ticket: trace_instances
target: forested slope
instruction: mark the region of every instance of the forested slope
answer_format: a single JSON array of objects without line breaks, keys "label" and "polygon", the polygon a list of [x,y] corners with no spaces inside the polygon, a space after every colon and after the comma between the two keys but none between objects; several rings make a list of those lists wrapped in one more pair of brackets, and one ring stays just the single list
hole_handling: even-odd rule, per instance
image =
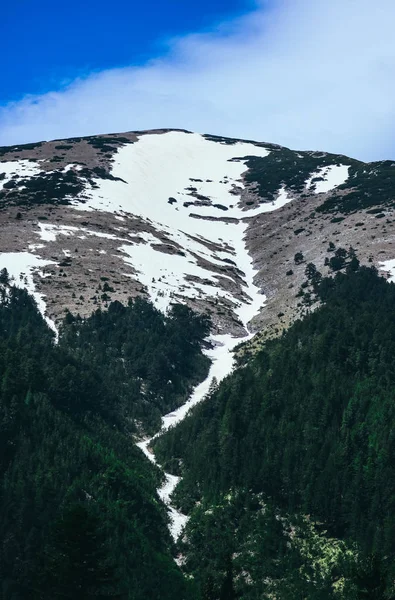
[{"label": "forested slope", "polygon": [[[395,285],[389,284],[372,269],[363,267],[356,272],[340,273],[333,279],[324,279],[316,290],[325,305],[294,325],[279,339],[268,343],[255,359],[229,376],[207,400],[193,410],[192,415],[155,443],[157,455],[170,461],[184,478],[177,492],[181,507],[191,510],[197,500],[204,503],[192,511],[192,518],[186,537],[187,567],[196,572],[205,568],[191,539],[213,543],[223,554],[222,572],[228,572],[224,562],[226,556],[244,556],[244,571],[249,572],[247,559],[231,532],[240,530],[235,520],[236,506],[242,504],[245,524],[249,514],[252,520],[244,531],[243,544],[256,533],[256,524],[249,509],[244,508],[257,497],[284,516],[291,528],[305,514],[338,539],[346,540],[362,560],[370,564],[365,570],[367,582],[355,570],[353,592],[340,597],[373,598],[392,597],[395,549],[395,427]],[[225,502],[230,517],[222,517],[222,526],[213,534],[208,526],[208,516]],[[300,598],[337,598],[333,586],[341,570],[336,575],[326,591],[301,592]],[[280,548],[284,543],[284,532],[271,539],[277,546],[277,560],[282,555]],[[264,594],[269,592],[262,579],[271,576],[255,570]],[[256,595],[256,584],[245,598],[272,597]],[[258,536],[258,548],[268,542]],[[283,562],[283,578],[288,573]],[[285,591],[277,597],[288,597]],[[277,522],[285,522],[278,515]]]},{"label": "forested slope", "polygon": [[6,284],[1,287],[0,326],[0,575],[2,600],[117,598],[124,600],[233,600],[240,597],[246,600],[388,600],[394,597],[394,424],[395,286],[378,277],[377,271],[350,263],[346,272],[314,283],[314,290],[324,305],[292,327],[280,338],[267,343],[257,356],[225,379],[185,421],[156,441],[155,451],[165,464],[184,476],[176,492],[178,504],[192,516],[176,550],[184,575],[173,560],[174,548],[166,526],[168,516],[155,491],[163,476],[132,443],[135,433],[154,430],[161,414],[181,403],[194,383],[207,372],[207,360],[200,351],[209,323],[185,307],[175,305],[166,317],[144,300],[131,301],[126,307],[114,302],[105,314],[99,311],[86,320],[68,314],[57,345],[29,295]]},{"label": "forested slope", "polygon": [[[133,444],[131,433],[136,430],[135,419],[140,419],[140,428],[152,427],[161,411],[178,405],[198,376],[204,374],[208,363],[199,349],[207,328],[207,323],[183,307],[175,307],[167,318],[140,299],[124,307],[115,303],[106,314],[96,313],[87,322],[69,315],[58,345],[53,345],[53,336],[26,292],[4,285],[1,290],[0,325],[0,597],[5,600],[68,598],[81,599],[114,597],[128,599],[190,598],[189,585],[183,578],[172,557],[166,511],[155,493],[162,475]],[[155,405],[149,404],[160,387],[165,390]]]}]

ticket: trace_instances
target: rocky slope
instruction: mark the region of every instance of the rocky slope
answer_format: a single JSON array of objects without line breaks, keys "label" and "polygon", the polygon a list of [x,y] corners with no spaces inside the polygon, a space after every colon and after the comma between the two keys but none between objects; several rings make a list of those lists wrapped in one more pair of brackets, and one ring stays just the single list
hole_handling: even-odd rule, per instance
[{"label": "rocky slope", "polygon": [[161,130],[68,139],[0,149],[0,220],[2,231],[0,243],[0,268],[6,267],[18,285],[26,286],[35,294],[40,307],[54,328],[67,310],[87,316],[98,307],[142,293],[164,311],[172,301],[181,300],[212,317],[215,334],[244,338],[250,330],[263,330],[265,336],[272,335],[314,305],[314,298],[306,302],[306,264],[313,263],[323,275],[331,271],[330,260],[338,248],[354,248],[361,263],[375,263],[378,267],[394,258],[395,163],[389,161],[367,164],[342,156],[316,152],[295,152],[276,145],[200,135],[178,130]]}]

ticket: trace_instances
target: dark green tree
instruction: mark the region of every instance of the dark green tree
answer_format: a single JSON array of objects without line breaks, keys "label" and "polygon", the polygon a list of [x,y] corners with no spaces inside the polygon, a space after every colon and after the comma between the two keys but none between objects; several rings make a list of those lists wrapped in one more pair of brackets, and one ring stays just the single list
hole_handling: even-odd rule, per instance
[{"label": "dark green tree", "polygon": [[205,581],[203,585],[202,594],[202,600],[217,600],[217,594],[215,588],[214,580],[213,576],[209,573],[207,576]]},{"label": "dark green tree", "polygon": [[234,588],[233,575],[233,568],[231,556],[228,555],[226,562],[226,574],[223,582],[221,587],[220,596],[220,600],[235,600],[236,596]]},{"label": "dark green tree", "polygon": [[59,598],[79,600],[87,600],[91,598],[122,598],[114,567],[110,561],[103,537],[100,531],[100,523],[98,518],[86,504],[75,504],[66,509],[63,515],[54,525],[44,557],[44,565],[38,592],[38,598]]}]

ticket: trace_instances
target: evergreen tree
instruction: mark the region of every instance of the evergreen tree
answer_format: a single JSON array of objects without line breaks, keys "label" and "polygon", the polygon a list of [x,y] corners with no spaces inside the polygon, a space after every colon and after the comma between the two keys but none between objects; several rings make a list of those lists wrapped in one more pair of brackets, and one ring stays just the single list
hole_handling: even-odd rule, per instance
[{"label": "evergreen tree", "polygon": [[233,577],[233,571],[232,560],[229,554],[226,561],[226,574],[223,582],[221,587],[220,596],[220,600],[235,600],[236,596],[234,588]]},{"label": "evergreen tree", "polygon": [[79,600],[87,600],[91,598],[121,598],[114,567],[110,562],[100,530],[99,520],[85,504],[75,504],[66,509],[63,515],[55,524],[51,533],[51,537],[45,553],[45,564],[38,598],[59,598]]},{"label": "evergreen tree", "polygon": [[214,580],[213,576],[209,573],[206,578],[203,586],[202,595],[202,600],[217,600],[217,593],[216,595]]}]

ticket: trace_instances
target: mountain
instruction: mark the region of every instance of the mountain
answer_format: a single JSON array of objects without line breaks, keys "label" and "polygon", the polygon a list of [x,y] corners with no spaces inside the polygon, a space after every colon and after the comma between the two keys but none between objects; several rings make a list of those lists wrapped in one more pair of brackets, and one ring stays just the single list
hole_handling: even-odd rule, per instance
[{"label": "mountain", "polygon": [[216,333],[245,337],[248,330],[265,329],[266,335],[291,323],[304,309],[296,295],[304,279],[304,261],[314,263],[323,276],[329,272],[325,259],[338,248],[354,247],[361,262],[377,264],[393,259],[392,240],[394,165],[391,161],[367,164],[339,155],[316,152],[297,152],[271,144],[250,142],[173,130],[167,130],[96,136],[0,148],[1,264],[9,269],[18,284],[21,272],[49,320],[59,323],[67,310],[87,317],[95,308],[141,294],[152,299],[157,307],[164,310],[173,301],[181,300],[194,309],[211,315]]},{"label": "mountain", "polygon": [[394,287],[377,272],[392,280],[395,171],[393,162],[364,163],[347,157],[319,152],[298,152],[273,144],[196,134],[181,130],[158,130],[77,138],[0,148],[0,423],[2,454],[0,465],[0,596],[2,600],[112,597],[133,600],[148,598],[199,600],[267,599],[350,600],[393,598],[393,535],[394,509],[392,368]]},{"label": "mountain", "polygon": [[[127,598],[132,600],[191,598],[190,587],[173,560],[173,544],[168,530],[169,518],[156,492],[164,478],[162,472],[147,461],[132,440],[139,422],[146,429],[160,425],[160,417],[178,396],[186,395],[195,381],[205,376],[207,369],[206,360],[200,349],[201,337],[208,333],[203,322],[190,317],[183,306],[176,306],[167,318],[146,301],[138,299],[126,307],[114,302],[105,314],[98,311],[85,321],[68,316],[57,344],[30,295],[3,282],[1,286],[0,324],[0,596],[1,600],[65,598]],[[173,381],[169,386],[169,370]]]},{"label": "mountain", "polygon": [[329,599],[394,598],[394,528],[395,520],[394,425],[395,419],[393,358],[395,339],[394,303],[395,286],[378,277],[374,268],[363,267],[322,281],[316,288],[323,305],[290,328],[282,337],[271,341],[246,365],[227,378],[181,423],[154,442],[157,457],[182,479],[172,501],[190,516],[179,547],[185,572],[198,580],[202,590],[211,576],[218,598],[231,556],[235,598],[325,598]]}]

